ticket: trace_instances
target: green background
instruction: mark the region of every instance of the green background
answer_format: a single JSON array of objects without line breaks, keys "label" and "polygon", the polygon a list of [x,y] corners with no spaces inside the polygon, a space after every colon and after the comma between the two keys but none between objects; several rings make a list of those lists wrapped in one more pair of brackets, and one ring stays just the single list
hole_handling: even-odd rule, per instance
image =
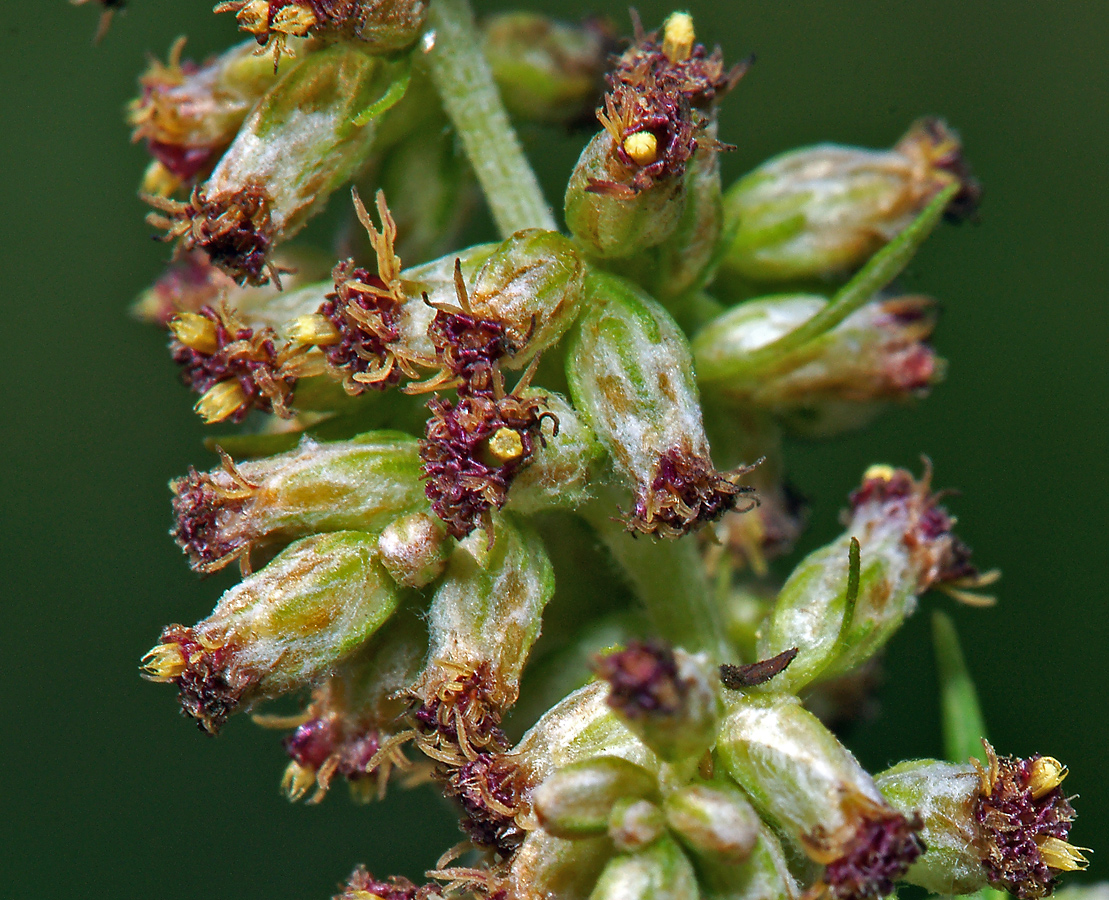
[{"label": "green background", "polygon": [[[140,681],[136,663],[167,621],[194,622],[210,609],[224,583],[194,579],[169,537],[168,478],[212,461],[199,445],[202,429],[166,355],[163,336],[128,319],[125,305],[159,273],[167,248],[152,242],[134,193],[145,155],[129,142],[120,114],[148,49],[163,55],[176,34],[188,33],[192,55],[203,55],[236,40],[231,17],[211,17],[208,3],[135,0],[100,48],[89,46],[97,13],[52,0],[3,4],[0,291],[4,304],[4,461],[0,483],[3,748],[0,897],[326,898],[358,861],[380,873],[418,873],[458,836],[430,794],[391,797],[383,807],[355,808],[339,789],[319,807],[290,806],[276,790],[284,760],[277,735],[234,720],[218,740],[207,739],[177,714],[171,690]],[[760,60],[725,106],[721,137],[739,146],[724,162],[729,180],[775,152],[823,139],[885,147],[919,114],[940,113],[959,129],[987,192],[980,225],[942,229],[912,266],[903,283],[941,298],[945,311],[935,343],[951,363],[949,380],[917,409],[888,416],[867,432],[833,444],[795,446],[789,455],[794,479],[815,501],[809,545],[834,533],[836,512],[868,462],[885,461],[918,467],[922,451],[932,456],[938,484],[963,490],[951,504],[980,565],[1005,570],[996,610],[954,610],[983,696],[994,742],[1003,753],[1051,753],[1070,765],[1079,818],[1071,837],[1080,845],[1109,849],[1109,783],[1104,776],[1109,618],[1106,608],[1106,250],[1109,4],[1101,1],[872,0],[725,2],[691,3],[703,40],[720,42],[731,60],[756,51]],[[926,613],[913,619],[891,647],[881,717],[857,730],[852,743],[868,767],[941,752]],[[574,141],[524,134],[556,199],[576,153]],[[667,10],[659,3],[638,3],[646,23],[655,24]],[[576,16],[602,4],[542,4]],[[923,607],[953,607],[945,597],[928,597]],[[1097,855],[1088,877],[1104,877]]]}]

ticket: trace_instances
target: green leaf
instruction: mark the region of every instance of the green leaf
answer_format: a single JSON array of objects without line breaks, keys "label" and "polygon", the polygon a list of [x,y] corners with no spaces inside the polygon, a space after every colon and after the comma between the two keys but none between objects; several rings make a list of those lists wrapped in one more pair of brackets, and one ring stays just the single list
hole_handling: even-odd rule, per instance
[{"label": "green leaf", "polygon": [[986,762],[982,741],[986,736],[986,728],[976,690],[968,671],[955,627],[949,616],[938,611],[933,614],[933,639],[940,685],[940,694],[945,753],[949,761],[958,763],[973,758]]}]

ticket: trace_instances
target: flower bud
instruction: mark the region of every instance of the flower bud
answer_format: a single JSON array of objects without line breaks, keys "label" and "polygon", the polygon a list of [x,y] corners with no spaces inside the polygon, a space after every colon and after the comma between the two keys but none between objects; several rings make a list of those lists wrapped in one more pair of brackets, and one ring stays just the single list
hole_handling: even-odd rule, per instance
[{"label": "flower bud", "polygon": [[788,859],[779,839],[766,823],[758,822],[757,839],[748,857],[740,863],[721,860],[701,854],[697,860],[702,896],[735,900],[763,900],[803,896],[803,892],[798,885],[789,864],[797,861]]},{"label": "flower bud", "polygon": [[184,185],[190,185],[206,177],[234,138],[254,104],[270,89],[279,76],[271,61],[258,57],[253,41],[240,44],[200,64],[180,59],[186,42],[181,37],[173,44],[166,64],[154,59],[139,80],[143,93],[128,106],[127,121],[133,128],[132,141],[145,141],[148,151],[169,178],[162,190],[145,192],[168,196]]},{"label": "flower bud", "polygon": [[292,415],[291,404],[295,386],[300,375],[311,373],[315,363],[307,354],[287,345],[279,348],[277,334],[269,327],[251,328],[240,321],[224,300],[217,308],[206,306],[197,313],[183,312],[169,323],[173,360],[181,367],[180,376],[183,383],[201,396],[194,409],[209,424],[230,420],[240,423],[253,408],[289,419]]},{"label": "flower bud", "polygon": [[424,587],[440,576],[447,566],[449,550],[449,539],[435,518],[423,512],[415,512],[395,520],[382,531],[378,545],[383,565],[400,585],[416,588]]},{"label": "flower bud", "polygon": [[852,496],[847,530],[838,539],[806,557],[796,568],[781,590],[774,610],[764,626],[758,648],[759,658],[768,658],[793,647],[799,650],[796,660],[774,681],[774,690],[797,691],[813,681],[829,679],[858,667],[877,652],[915,609],[918,596],[935,586],[975,583],[976,573],[969,561],[969,549],[951,533],[954,521],[930,490],[930,472],[918,483],[908,472],[875,465],[866,473],[861,487]]},{"label": "flower bud", "polygon": [[405,63],[389,63],[342,44],[303,57],[255,106],[240,131],[204,185],[196,189],[188,201],[180,202],[149,198],[156,211],[147,218],[152,225],[166,230],[165,240],[179,239],[182,249],[202,248],[213,262],[240,283],[262,284],[275,275],[271,254],[274,245],[293,236],[310,217],[321,210],[334,189],[351,178],[367,158],[375,132],[374,118],[401,96],[409,70]]},{"label": "flower bud", "polygon": [[427,12],[428,0],[391,0],[383,3],[372,0],[229,0],[215,6],[215,13],[231,12],[235,14],[241,29],[254,35],[258,43],[273,53],[275,67],[282,53],[293,55],[289,39],[310,36],[330,40],[360,41],[365,52],[385,54],[404,49],[414,43],[423,27]]},{"label": "flower bud", "polygon": [[657,792],[657,775],[620,757],[598,756],[558,769],[532,792],[532,802],[541,826],[550,834],[563,838],[586,837],[605,833],[613,810],[619,800],[627,798],[639,799],[654,796]]},{"label": "flower bud", "polygon": [[686,761],[698,759],[714,743],[720,711],[719,676],[704,654],[692,655],[660,643],[634,641],[623,650],[598,658],[594,667],[598,676],[610,685],[608,702],[629,728],[663,759],[670,762]]},{"label": "flower bud", "polygon": [[532,530],[507,516],[497,517],[491,538],[477,533],[456,546],[440,586],[436,590],[428,615],[430,636],[429,663],[412,691],[423,704],[416,718],[435,759],[457,754],[463,759],[474,759],[474,748],[493,746],[504,739],[498,727],[503,713],[518,697],[520,677],[532,647],[539,634],[543,610],[554,589],[553,572],[542,541]]},{"label": "flower bud", "polygon": [[591,497],[590,485],[598,475],[605,456],[603,448],[582,416],[560,395],[529,388],[519,394],[525,402],[533,398],[542,398],[546,412],[558,423],[557,433],[540,441],[527,465],[521,468],[512,483],[508,504],[510,510],[524,514],[555,508],[576,509]]},{"label": "flower bud", "polygon": [[721,267],[753,283],[843,279],[903,230],[943,188],[957,182],[963,187],[948,209],[949,215],[970,215],[979,191],[962,158],[959,138],[939,119],[921,119],[891,151],[877,151],[827,144],[796,150],[771,159],[736,183],[725,194],[725,216],[735,235]]},{"label": "flower bud", "polygon": [[700,386],[736,404],[765,409],[807,437],[825,437],[864,424],[886,404],[922,396],[942,377],[944,365],[927,342],[935,325],[935,304],[929,297],[907,296],[878,300],[865,305],[833,329],[779,359],[749,364],[750,355],[804,324],[827,305],[827,299],[814,295],[778,295],[742,303],[703,328],[692,342]]},{"label": "flower bud", "polygon": [[371,432],[346,442],[319,443],[306,438],[290,453],[235,464],[225,454],[221,468],[201,474],[191,468],[187,476],[171,482],[176,523],[171,534],[189,557],[192,568],[203,573],[214,572],[237,558],[249,562],[249,554],[313,533],[353,529],[375,533],[397,517],[427,507],[420,481],[417,441],[397,433]]},{"label": "flower bud", "polygon": [[732,508],[751,491],[737,483],[745,469],[719,474],[712,465],[688,347],[683,334],[664,309],[628,281],[597,273],[588,280],[589,309],[574,333],[568,353],[567,374],[574,403],[587,419],[619,470],[634,485],[635,506],[628,520],[628,529],[672,538],[690,532]]},{"label": "flower bud", "polygon": [[1084,869],[1087,863],[1080,849],[1066,842],[1075,813],[1060,787],[1067,770],[1052,758],[1035,756],[1027,759],[999,758],[986,743],[987,764],[957,765],[931,760],[914,760],[897,765],[876,778],[879,789],[896,809],[918,808],[925,824],[922,834],[927,850],[905,875],[907,881],[937,893],[960,894],[975,892],[988,884],[1024,900],[1032,900],[1052,893],[1058,873]]},{"label": "flower bud", "polygon": [[825,866],[822,881],[830,896],[842,900],[858,900],[892,893],[895,883],[924,850],[917,833],[922,825],[918,817],[902,815],[887,804],[872,780],[851,755],[793,695],[771,694],[741,696],[732,694],[717,746],[717,755],[729,775],[746,791],[761,812],[794,837],[812,860]]},{"label": "flower bud", "polygon": [[692,784],[668,796],[665,805],[666,822],[683,844],[699,857],[704,856],[726,864],[740,864],[750,857],[760,836],[760,820],[748,801],[736,788],[722,782],[710,784]]},{"label": "flower bud", "polygon": [[639,852],[615,856],[606,866],[590,895],[590,900],[695,900],[699,895],[696,874],[691,863],[673,838],[664,837]]},{"label": "flower bud", "polygon": [[561,22],[537,13],[514,11],[492,15],[482,23],[484,52],[506,107],[511,114],[525,120],[553,124],[574,125],[590,118],[604,91],[604,74],[608,56],[614,45],[614,36],[602,20],[588,19],[579,26]]},{"label": "flower bud", "polygon": [[[337,775],[347,780],[353,796],[363,802],[382,797],[393,770],[410,765],[399,749],[392,753],[378,754],[398,729],[397,721],[404,712],[405,702],[400,694],[418,673],[426,652],[426,630],[416,615],[396,616],[350,658],[341,663],[316,691],[301,723],[283,742],[291,760],[282,778],[282,788],[292,801],[302,799],[313,786],[316,790],[308,803],[320,802]],[[261,725],[270,724],[264,717],[257,717]]]},{"label": "flower bud", "polygon": [[[647,146],[640,147],[635,159],[626,153],[621,143],[607,131],[600,131],[583,150],[569,181],[564,201],[566,226],[591,254],[603,258],[628,257],[665,242],[674,232],[682,217],[686,200],[686,180],[680,176],[657,181],[637,190],[632,188],[637,159],[653,160],[655,153]],[[634,133],[628,137],[634,150],[636,145]],[[629,158],[629,165],[622,162],[621,153]]]},{"label": "flower bud", "polygon": [[144,672],[150,680],[177,684],[183,711],[197,720],[200,727],[214,735],[233,712],[302,687],[323,675],[362,644],[393,614],[399,599],[394,583],[376,559],[376,540],[363,532],[348,531],[305,538],[291,545],[264,568],[225,593],[213,613],[193,628],[172,625],[163,631],[160,643],[144,657]]},{"label": "flower bud", "polygon": [[522,368],[537,354],[556,343],[572,324],[582,306],[584,264],[571,241],[558,233],[532,229],[513,234],[495,250],[478,273],[468,296],[469,311],[475,318],[497,322],[503,327],[506,351],[502,364],[509,369]]},{"label": "flower bud", "polygon": [[655,803],[642,799],[623,798],[615,804],[609,818],[608,827],[608,834],[617,850],[626,853],[641,850],[660,838],[665,832],[667,821],[662,811]]}]

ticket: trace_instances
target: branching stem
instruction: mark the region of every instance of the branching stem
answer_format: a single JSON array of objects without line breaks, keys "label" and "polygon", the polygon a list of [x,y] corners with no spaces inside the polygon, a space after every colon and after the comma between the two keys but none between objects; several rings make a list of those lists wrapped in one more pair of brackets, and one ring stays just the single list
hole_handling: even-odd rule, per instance
[{"label": "branching stem", "polygon": [[429,11],[429,30],[434,32],[434,46],[428,54],[430,72],[448,115],[457,131],[483,190],[497,226],[503,238],[526,227],[557,230],[557,225],[513,129],[481,49],[481,40],[476,30],[468,0],[435,0]]}]

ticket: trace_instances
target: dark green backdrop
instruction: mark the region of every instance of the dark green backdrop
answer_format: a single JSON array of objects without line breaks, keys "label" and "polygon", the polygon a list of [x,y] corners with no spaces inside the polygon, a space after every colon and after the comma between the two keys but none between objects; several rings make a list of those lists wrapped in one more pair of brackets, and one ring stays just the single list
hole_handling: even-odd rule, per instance
[{"label": "dark green backdrop", "polygon": [[[202,433],[157,334],[128,320],[125,305],[158,272],[167,250],[152,242],[133,192],[144,161],[120,121],[146,49],[163,54],[177,34],[188,33],[196,55],[236,40],[230,17],[211,17],[207,1],[135,0],[99,50],[89,46],[96,13],[51,0],[3,4],[0,284],[9,388],[5,396],[2,493],[3,830],[0,894],[5,897],[327,898],[356,862],[413,875],[457,837],[429,796],[393,797],[381,808],[354,808],[339,789],[320,807],[290,806],[277,793],[283,759],[276,736],[236,720],[217,741],[208,739],[177,715],[171,690],[140,681],[136,663],[167,621],[192,622],[209,611],[222,584],[195,580],[169,539],[166,480],[191,464],[212,464],[198,444]],[[918,409],[889,416],[869,432],[832,445],[796,446],[791,457],[794,479],[815,499],[813,541],[833,533],[835,512],[867,463],[880,460],[916,466],[920,452],[931,454],[939,484],[963,489],[953,505],[980,564],[1005,570],[997,610],[954,610],[984,697],[995,743],[1004,753],[1050,752],[1069,764],[1080,817],[1072,836],[1078,843],[1109,850],[1109,786],[1101,770],[1107,742],[1106,480],[1106,249],[1109,5],[1103,0],[809,0],[692,3],[702,37],[722,43],[731,60],[754,50],[760,61],[726,105],[722,137],[740,147],[725,163],[729,179],[776,151],[823,139],[886,146],[920,113],[941,113],[959,128],[988,193],[980,226],[942,229],[907,275],[908,287],[938,295],[946,305],[936,344],[951,361],[949,381]],[[892,647],[883,715],[857,733],[854,744],[868,766],[940,751],[926,615],[916,617]],[[545,182],[555,198],[575,155],[567,141],[548,153]],[[543,3],[576,16],[602,3]],[[657,23],[667,8],[640,0],[644,21]],[[952,607],[945,598],[928,598],[924,606]]]}]

